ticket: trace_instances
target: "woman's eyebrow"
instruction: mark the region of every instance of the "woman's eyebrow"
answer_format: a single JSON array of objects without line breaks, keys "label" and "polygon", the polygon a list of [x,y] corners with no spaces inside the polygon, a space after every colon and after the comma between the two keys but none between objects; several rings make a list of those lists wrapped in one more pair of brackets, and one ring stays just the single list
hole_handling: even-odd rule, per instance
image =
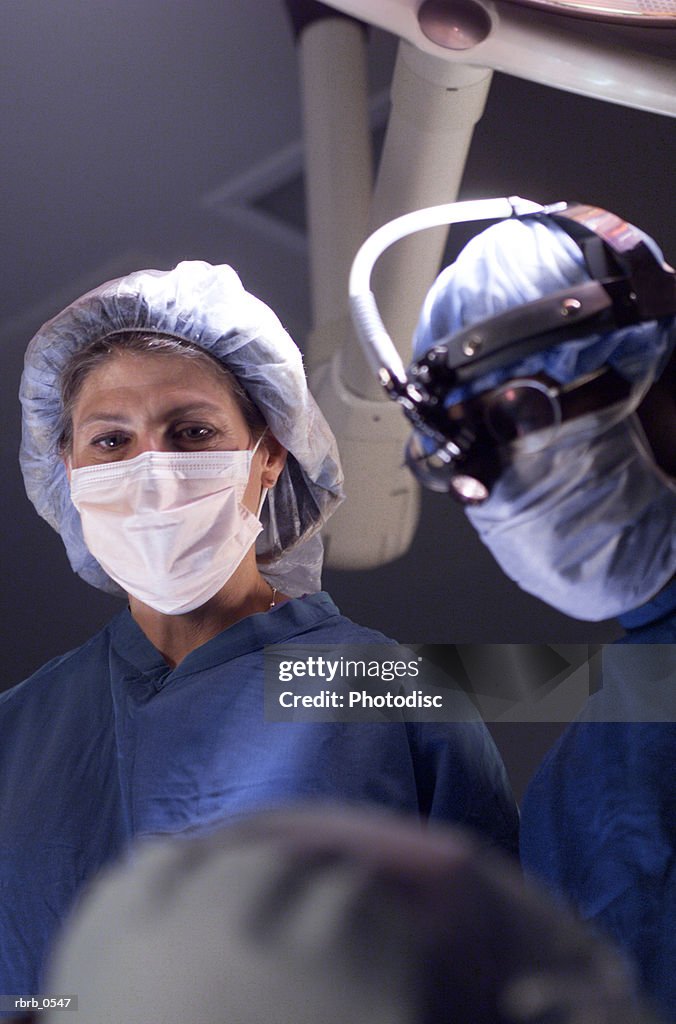
[{"label": "woman's eyebrow", "polygon": [[192,413],[205,412],[210,412],[225,413],[224,406],[218,403],[214,403],[201,399],[196,400],[172,407],[161,412],[161,418],[174,418]]},{"label": "woman's eyebrow", "polygon": [[123,425],[131,425],[131,420],[122,413],[101,411],[90,415],[83,420],[78,425],[78,429],[82,429],[88,427],[93,424],[99,422],[113,423]]},{"label": "woman's eyebrow", "polygon": [[[196,399],[195,401],[187,402],[161,410],[157,418],[163,420],[202,412],[223,413],[224,409],[220,403],[213,403],[206,400]],[[112,423],[127,426],[133,425],[133,419],[123,413],[111,411],[98,411],[88,416],[78,424],[79,429],[87,428],[95,423]]]}]

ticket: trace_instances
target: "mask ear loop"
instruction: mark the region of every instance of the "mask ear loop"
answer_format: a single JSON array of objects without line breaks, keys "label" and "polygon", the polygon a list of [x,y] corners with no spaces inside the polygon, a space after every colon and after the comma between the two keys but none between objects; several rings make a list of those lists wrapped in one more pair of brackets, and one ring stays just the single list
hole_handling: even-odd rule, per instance
[{"label": "mask ear loop", "polygon": [[251,451],[252,460],[255,455],[259,447],[269,428],[266,426],[264,430],[261,434],[256,443],[254,447]]},{"label": "mask ear loop", "polygon": [[[261,494],[256,513],[256,518],[260,519],[261,512],[269,490],[271,488],[262,487]],[[253,459],[263,439],[268,431],[267,425],[258,439],[254,447],[251,451],[251,459]]]},{"label": "mask ear loop", "polygon": [[256,516],[259,520],[260,518],[263,506],[267,497],[270,488],[263,487],[261,491],[261,495],[259,503],[257,509]]}]

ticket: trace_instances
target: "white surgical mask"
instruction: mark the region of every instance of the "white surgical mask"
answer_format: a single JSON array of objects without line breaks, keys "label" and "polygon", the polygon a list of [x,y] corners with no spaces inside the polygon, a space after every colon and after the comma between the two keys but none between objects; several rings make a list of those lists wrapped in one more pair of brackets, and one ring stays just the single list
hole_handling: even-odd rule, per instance
[{"label": "white surgical mask", "polygon": [[[514,460],[497,482],[487,502],[466,510],[469,519],[504,571],[525,590],[574,618],[595,621],[615,616],[641,606],[665,586],[676,572],[676,485],[656,465],[635,415],[606,429],[602,414],[596,414],[597,429],[579,430],[580,419],[564,425],[553,444],[538,453],[515,453]],[[585,427],[593,426],[595,413],[583,418]]]},{"label": "white surgical mask", "polygon": [[75,469],[71,473],[71,498],[80,515],[86,545],[105,571],[128,593],[164,614],[181,614],[201,606],[219,591],[243,560],[262,528],[259,519],[242,504],[253,457],[260,440],[253,451],[165,452],[149,451],[129,460]]}]

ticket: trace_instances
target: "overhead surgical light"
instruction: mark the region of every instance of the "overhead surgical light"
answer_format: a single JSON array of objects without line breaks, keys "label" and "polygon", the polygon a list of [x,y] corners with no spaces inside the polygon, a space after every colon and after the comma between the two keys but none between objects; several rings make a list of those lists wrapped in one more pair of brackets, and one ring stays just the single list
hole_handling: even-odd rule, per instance
[{"label": "overhead surgical light", "polygon": [[564,90],[641,109],[676,116],[676,0],[422,0],[330,0],[333,8],[393,33],[424,52],[454,62],[496,70]]}]

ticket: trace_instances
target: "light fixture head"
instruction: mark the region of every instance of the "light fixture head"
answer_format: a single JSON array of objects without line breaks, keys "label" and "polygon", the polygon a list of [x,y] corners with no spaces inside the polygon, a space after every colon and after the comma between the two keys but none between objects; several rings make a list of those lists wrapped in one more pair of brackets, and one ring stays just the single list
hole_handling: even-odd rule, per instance
[{"label": "light fixture head", "polygon": [[330,5],[344,13],[393,33],[420,51],[451,63],[491,69],[571,92],[669,116],[676,116],[676,0],[330,0]]},{"label": "light fixture head", "polygon": [[676,28],[676,0],[509,0],[509,2],[557,14],[585,18],[597,21],[660,27],[660,26]]},{"label": "light fixture head", "polygon": [[[552,14],[585,18],[598,21],[647,26],[676,28],[676,0],[508,0],[509,3],[532,8]],[[466,49],[487,37],[490,27],[490,21],[482,5],[476,0],[423,0],[418,9],[417,16],[421,30],[428,39],[440,46],[450,49]]]}]

